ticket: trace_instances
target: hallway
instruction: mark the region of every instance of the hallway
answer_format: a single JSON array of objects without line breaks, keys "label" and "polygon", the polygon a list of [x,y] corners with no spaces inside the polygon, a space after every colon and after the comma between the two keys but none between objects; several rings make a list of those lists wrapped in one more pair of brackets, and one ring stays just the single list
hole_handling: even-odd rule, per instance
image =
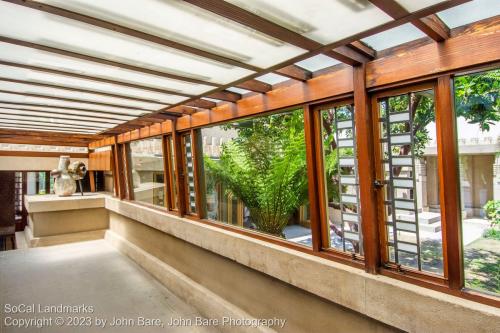
[{"label": "hallway", "polygon": [[[28,328],[2,327],[5,332],[91,332],[96,330],[97,319],[106,332],[182,332],[202,333],[218,331],[212,327],[170,325],[172,319],[183,318],[184,323],[190,319],[194,323],[199,314],[195,309],[178,298],[132,261],[118,252],[103,240],[98,240],[57,246],[0,252],[0,300],[4,309],[2,321],[7,320],[13,325],[17,323],[16,319],[37,318],[43,327],[38,328],[35,322],[30,323]],[[46,306],[61,305],[66,306],[80,306],[79,312],[57,313],[60,309],[55,308],[55,313],[42,313]],[[90,317],[91,322],[80,322],[81,327],[69,327],[81,319],[67,319]],[[111,326],[113,317],[128,319],[119,326]],[[55,323],[57,317],[65,317],[66,323],[60,326]],[[9,308],[13,312],[16,307],[25,313],[7,313]],[[151,319],[149,323],[139,317]],[[45,317],[45,322],[40,321]]]}]

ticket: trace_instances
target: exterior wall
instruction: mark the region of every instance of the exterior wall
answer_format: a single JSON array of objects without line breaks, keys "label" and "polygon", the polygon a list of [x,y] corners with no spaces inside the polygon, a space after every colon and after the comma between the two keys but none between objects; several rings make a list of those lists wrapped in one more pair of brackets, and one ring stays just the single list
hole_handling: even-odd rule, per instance
[{"label": "exterior wall", "polygon": [[375,320],[301,290],[290,285],[225,258],[121,215],[110,212],[110,230],[124,238],[210,290],[248,313],[256,318],[287,318],[287,323],[283,330],[274,328],[280,332],[346,332],[367,333],[400,332],[396,329]]}]

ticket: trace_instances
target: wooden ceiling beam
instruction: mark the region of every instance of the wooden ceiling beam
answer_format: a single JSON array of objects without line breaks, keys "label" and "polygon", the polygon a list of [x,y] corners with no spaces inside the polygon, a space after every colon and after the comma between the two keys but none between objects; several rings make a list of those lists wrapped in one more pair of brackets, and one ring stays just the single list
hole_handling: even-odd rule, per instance
[{"label": "wooden ceiling beam", "polygon": [[91,76],[65,71],[37,66],[17,63],[8,61],[0,60],[0,65],[26,69],[40,72],[64,76],[87,80],[97,82],[105,83],[148,91],[170,95],[174,95],[186,97],[193,97],[194,95],[187,94],[173,90],[169,90],[146,86],[138,84],[126,82]]},{"label": "wooden ceiling beam", "polygon": [[0,36],[0,42],[26,47],[72,58],[79,59],[105,65],[133,71],[156,76],[164,78],[199,84],[207,85],[216,87],[220,87],[221,85],[199,79],[155,70],[114,61],[66,50],[40,44],[20,40],[4,36]]},{"label": "wooden ceiling beam", "polygon": [[200,109],[183,105],[179,105],[168,109],[168,111],[172,112],[176,112],[182,114],[192,114],[201,111],[206,111],[206,109]]},{"label": "wooden ceiling beam", "polygon": [[21,80],[2,77],[0,77],[0,81],[4,82],[8,82],[17,83],[36,86],[50,88],[58,89],[75,92],[89,93],[92,94],[108,97],[118,98],[130,100],[142,102],[160,104],[168,104],[170,103],[165,103],[154,100],[128,96],[119,94],[109,93],[87,89],[67,87],[67,86],[38,82],[25,80]]},{"label": "wooden ceiling beam", "polygon": [[0,127],[0,143],[25,144],[56,145],[57,146],[68,146],[87,147],[89,142],[99,139],[100,135],[86,134],[67,134],[59,132],[48,132],[32,130],[27,130],[1,129]]},{"label": "wooden ceiling beam", "polygon": [[346,46],[356,50],[358,52],[362,54],[370,59],[374,59],[376,56],[376,50],[375,50],[361,41],[355,41],[346,45]]},{"label": "wooden ceiling beam", "polygon": [[292,64],[292,65],[287,66],[277,70],[275,70],[275,74],[276,73],[289,78],[300,81],[306,81],[313,77],[311,72],[296,65]]},{"label": "wooden ceiling beam", "polygon": [[437,15],[433,14],[428,16],[412,22],[415,26],[425,33],[436,42],[442,42],[450,37],[450,29],[446,25]]},{"label": "wooden ceiling beam", "polygon": [[259,71],[262,69],[255,66],[227,57],[190,46],[171,40],[153,35],[103,20],[64,9],[35,1],[29,0],[2,0],[4,1],[44,12],[74,20],[94,26],[116,32],[121,34],[140,39],[174,49],[219,62],[255,71]]},{"label": "wooden ceiling beam", "polygon": [[241,94],[240,94],[226,90],[222,90],[222,91],[215,92],[207,96],[207,97],[224,101],[232,102],[236,102],[242,98]]},{"label": "wooden ceiling beam", "polygon": [[[410,21],[413,25],[437,42],[441,42],[449,38],[449,28],[434,14],[424,17],[415,19]],[[368,0],[373,4],[380,9],[393,18],[397,20],[409,15],[410,14],[404,7],[394,0]],[[446,2],[460,4],[467,1],[448,1]]]},{"label": "wooden ceiling beam", "polygon": [[0,89],[0,93],[32,97],[43,98],[57,100],[61,101],[70,102],[89,104],[98,106],[109,107],[115,107],[130,110],[142,111],[149,112],[153,112],[157,110],[152,109],[147,109],[143,108],[126,106],[118,104],[98,102],[69,98],[59,97],[51,95],[28,93],[5,90]]},{"label": "wooden ceiling beam", "polygon": [[201,108],[210,109],[216,106],[218,104],[214,102],[200,98],[186,103],[184,103],[184,105],[194,107]]},{"label": "wooden ceiling beam", "polygon": [[272,90],[272,86],[269,84],[253,79],[240,83],[235,86],[238,88],[245,89],[251,91],[261,93],[265,93],[271,90]]},{"label": "wooden ceiling beam", "polygon": [[360,53],[354,49],[346,46],[339,46],[334,49],[324,52],[324,54],[340,61],[344,63],[352,66],[356,66],[366,62],[370,60],[370,58],[366,57],[364,54]]},{"label": "wooden ceiling beam", "polygon": [[[96,110],[84,109],[85,108],[67,107],[57,106],[41,104],[33,103],[27,103],[23,102],[23,103],[4,101],[0,100],[0,103],[7,104],[32,107],[30,106],[39,107],[45,107],[56,108],[62,110],[82,111],[89,112],[93,112],[98,113],[102,115],[116,115],[133,118],[137,117],[137,116],[125,114],[124,113],[114,112]],[[52,112],[54,111],[49,111]]]},{"label": "wooden ceiling beam", "polygon": [[[244,9],[225,1],[185,0],[186,2],[231,20],[272,37],[304,49],[312,51],[324,45],[270,21]],[[328,52],[328,55],[333,57],[338,60],[350,64],[359,64],[358,60],[351,58],[341,50],[335,50],[332,52]]]},{"label": "wooden ceiling beam", "polygon": [[100,132],[100,130],[90,130],[75,128],[62,128],[55,126],[38,125],[38,126],[27,124],[15,124],[7,122],[0,122],[0,128],[9,128],[14,129],[12,128],[31,130],[42,130],[53,131],[57,132],[58,131],[62,133],[75,133],[96,134]]}]

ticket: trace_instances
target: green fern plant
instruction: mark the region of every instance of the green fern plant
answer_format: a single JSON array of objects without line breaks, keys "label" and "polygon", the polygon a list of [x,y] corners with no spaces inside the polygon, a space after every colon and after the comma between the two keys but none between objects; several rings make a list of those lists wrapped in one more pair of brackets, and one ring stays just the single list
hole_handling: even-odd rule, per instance
[{"label": "green fern plant", "polygon": [[242,201],[249,210],[251,218],[257,230],[279,236],[283,236],[283,231],[289,221],[291,216],[299,207],[307,202],[307,188],[306,155],[302,111],[300,110],[287,114],[271,116],[257,119],[242,124],[230,125],[238,130],[238,137],[223,145],[220,160],[216,161],[205,157],[205,166],[216,181],[224,184],[225,188]]}]

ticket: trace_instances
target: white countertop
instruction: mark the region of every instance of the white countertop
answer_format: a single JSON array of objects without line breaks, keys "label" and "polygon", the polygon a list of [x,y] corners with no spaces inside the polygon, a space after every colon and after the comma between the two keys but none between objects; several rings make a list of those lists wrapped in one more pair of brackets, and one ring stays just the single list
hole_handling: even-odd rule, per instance
[{"label": "white countertop", "polygon": [[29,213],[69,210],[91,208],[99,208],[105,206],[105,198],[107,194],[101,193],[84,193],[83,197],[80,193],[76,193],[71,196],[62,197],[54,194],[42,195],[25,195],[24,198],[26,208]]}]

